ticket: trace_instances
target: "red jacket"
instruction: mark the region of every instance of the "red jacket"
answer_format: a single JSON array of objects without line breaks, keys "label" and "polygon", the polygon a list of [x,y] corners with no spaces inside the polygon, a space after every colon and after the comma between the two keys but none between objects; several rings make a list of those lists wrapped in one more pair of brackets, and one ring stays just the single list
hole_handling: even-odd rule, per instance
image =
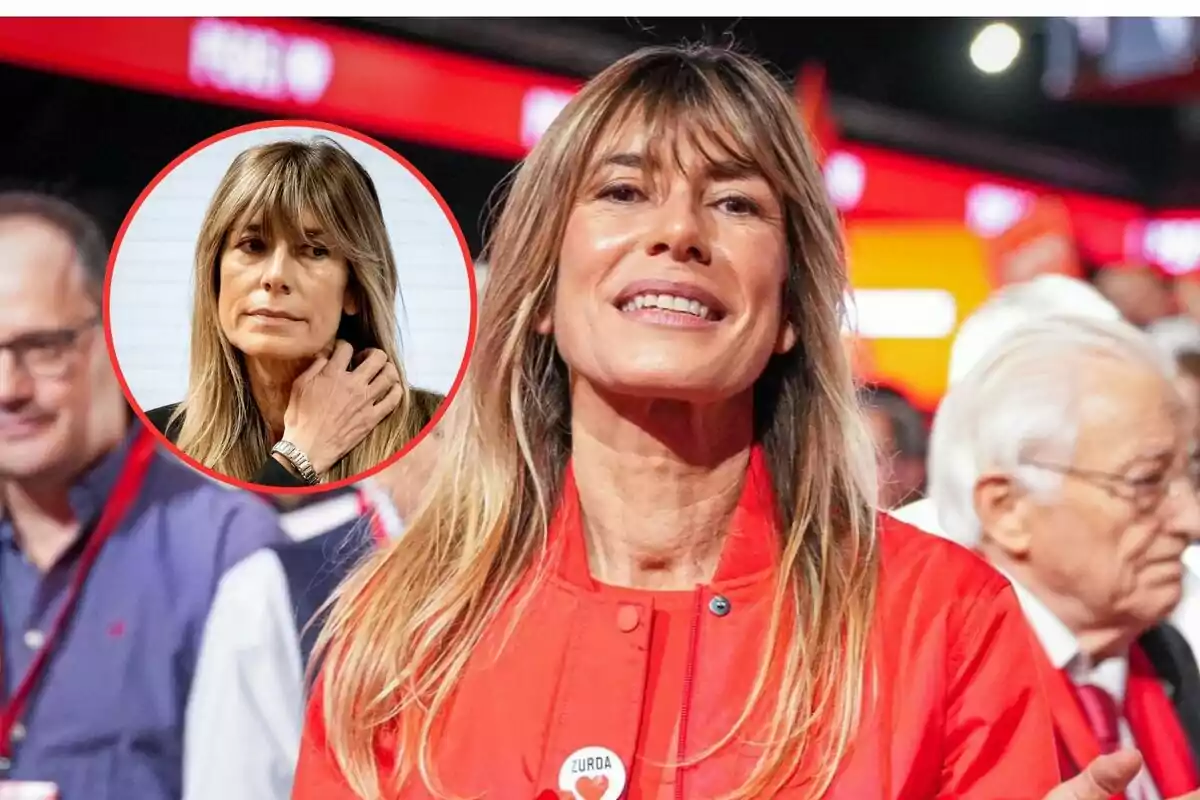
[{"label": "red jacket", "polygon": [[[644,714],[662,682],[652,667],[653,594],[642,604],[596,586],[588,571],[574,483],[568,475],[563,503],[552,532],[552,575],[539,586],[503,649],[497,646],[509,627],[504,616],[473,657],[445,719],[435,766],[447,789],[457,796],[521,800],[556,798],[587,800],[709,799],[739,786],[756,761],[748,745],[733,745],[681,771],[660,790],[647,793],[635,783],[622,795],[619,787],[656,722],[674,726],[686,757],[696,754],[727,732],[745,704],[755,672],[753,660],[766,637],[778,544],[769,479],[763,458],[756,452],[714,581],[693,592],[689,655],[684,665],[682,702],[666,722]],[[960,547],[883,516],[880,533],[882,566],[870,656],[880,676],[875,694],[868,694],[862,726],[829,794],[833,800],[957,800],[1042,799],[1060,780],[1051,717],[1029,651],[1036,646],[1009,584],[977,556]],[[326,751],[319,695],[310,704],[292,800],[353,800]],[[385,740],[377,748],[381,770],[390,769],[394,759]],[[432,797],[422,787],[407,787],[395,800]],[[801,775],[777,798],[801,798]]]}]

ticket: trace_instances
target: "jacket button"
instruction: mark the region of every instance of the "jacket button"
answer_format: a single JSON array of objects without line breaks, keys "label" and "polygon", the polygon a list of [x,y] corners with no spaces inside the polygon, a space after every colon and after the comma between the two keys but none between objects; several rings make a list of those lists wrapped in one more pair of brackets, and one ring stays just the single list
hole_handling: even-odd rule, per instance
[{"label": "jacket button", "polygon": [[620,631],[628,633],[631,632],[637,628],[640,620],[640,616],[638,608],[632,605],[622,605],[619,609],[617,617],[617,625]]},{"label": "jacket button", "polygon": [[725,597],[720,595],[716,595],[709,601],[709,609],[715,616],[722,617],[728,615],[731,610],[731,605],[729,600]]}]

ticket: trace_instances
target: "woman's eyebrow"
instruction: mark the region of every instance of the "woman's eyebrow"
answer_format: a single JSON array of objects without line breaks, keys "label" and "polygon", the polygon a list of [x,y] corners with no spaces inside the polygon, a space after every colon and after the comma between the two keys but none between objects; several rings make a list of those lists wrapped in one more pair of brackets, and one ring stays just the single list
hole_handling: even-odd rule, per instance
[{"label": "woman's eyebrow", "polygon": [[732,160],[710,162],[705,171],[706,176],[711,180],[720,181],[728,181],[763,177],[762,172],[754,166]]},{"label": "woman's eyebrow", "polygon": [[[708,179],[720,181],[762,177],[761,171],[755,167],[732,159],[727,160],[709,161],[703,173]],[[652,159],[639,152],[618,152],[607,156],[596,165],[596,170],[609,166],[616,166],[634,169],[654,169],[655,165]]]},{"label": "woman's eyebrow", "polygon": [[647,159],[643,154],[635,152],[620,152],[609,155],[598,164],[597,167],[612,166],[619,166],[637,169],[643,169],[647,167]]}]

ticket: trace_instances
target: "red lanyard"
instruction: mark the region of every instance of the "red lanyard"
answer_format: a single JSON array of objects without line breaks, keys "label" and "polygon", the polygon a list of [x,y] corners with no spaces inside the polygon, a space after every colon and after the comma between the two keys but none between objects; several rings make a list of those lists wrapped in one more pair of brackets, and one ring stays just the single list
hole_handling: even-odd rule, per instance
[{"label": "red lanyard", "polygon": [[357,496],[359,518],[368,518],[373,541],[377,547],[383,547],[390,539],[380,512],[374,505],[363,489],[359,488],[356,492]]},{"label": "red lanyard", "polygon": [[147,429],[141,429],[134,440],[107,503],[87,540],[69,585],[65,599],[42,645],[10,698],[0,709],[0,775],[11,765],[13,731],[26,709],[31,695],[45,672],[52,654],[69,622],[87,578],[104,544],[111,537],[139,494],[155,450],[154,438]]}]

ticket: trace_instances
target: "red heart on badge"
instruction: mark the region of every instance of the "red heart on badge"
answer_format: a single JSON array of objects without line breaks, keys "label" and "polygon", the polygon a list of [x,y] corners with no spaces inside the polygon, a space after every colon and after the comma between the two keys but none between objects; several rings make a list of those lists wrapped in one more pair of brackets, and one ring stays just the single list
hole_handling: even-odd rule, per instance
[{"label": "red heart on badge", "polygon": [[601,800],[610,785],[607,776],[602,775],[595,778],[585,776],[578,779],[575,786],[576,792],[583,800]]}]

